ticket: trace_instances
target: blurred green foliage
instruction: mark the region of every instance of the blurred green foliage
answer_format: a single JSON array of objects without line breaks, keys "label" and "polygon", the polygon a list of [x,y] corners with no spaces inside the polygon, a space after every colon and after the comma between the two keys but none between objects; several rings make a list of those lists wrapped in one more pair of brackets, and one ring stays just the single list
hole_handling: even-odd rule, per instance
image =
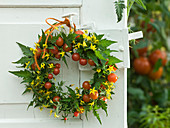
[{"label": "blurred green foliage", "polygon": [[[139,5],[134,3],[130,12],[129,19],[129,32],[138,31],[143,31],[143,35],[144,35],[143,39],[135,41],[135,40],[130,41],[131,49],[130,48],[131,54],[131,67],[128,71],[128,124],[129,128],[169,128],[170,118],[170,112],[168,108],[170,108],[170,60],[167,56],[168,61],[163,68],[163,74],[161,78],[156,80],[152,80],[146,75],[141,75],[136,73],[133,67],[133,63],[134,59],[139,57],[137,50],[146,47],[148,48],[146,55],[147,58],[154,50],[159,49],[166,51],[167,55],[170,57],[170,17],[170,0],[143,0],[144,5],[146,6],[146,10]],[[157,66],[153,67],[159,69],[160,65],[161,64],[157,63]]]}]

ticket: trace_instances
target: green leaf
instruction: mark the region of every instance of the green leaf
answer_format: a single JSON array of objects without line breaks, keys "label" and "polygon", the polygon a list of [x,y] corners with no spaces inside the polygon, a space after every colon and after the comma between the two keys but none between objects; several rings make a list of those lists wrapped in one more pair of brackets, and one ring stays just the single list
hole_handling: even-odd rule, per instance
[{"label": "green leaf", "polygon": [[100,46],[104,49],[108,49],[106,48],[112,44],[116,43],[118,42],[114,41],[104,39],[100,41],[99,40],[98,46]]},{"label": "green leaf", "polygon": [[98,113],[94,108],[93,111],[94,116],[96,116],[96,117],[101,125],[102,125],[102,123],[100,117]]},{"label": "green leaf", "polygon": [[29,58],[25,56],[23,57],[19,60],[15,62],[13,62],[11,63],[18,64],[25,64],[27,62],[32,60],[32,58]]},{"label": "green leaf", "polygon": [[120,22],[122,19],[123,15],[123,11],[125,8],[125,6],[124,1],[120,0],[119,0],[115,2],[115,5],[117,17],[117,22]]},{"label": "green leaf", "polygon": [[99,59],[106,60],[106,58],[104,58],[101,52],[96,50],[95,53],[95,54]]},{"label": "green leaf", "polygon": [[112,64],[123,62],[123,61],[113,56],[111,56],[107,59],[109,59],[108,65],[114,65]]},{"label": "green leaf", "polygon": [[19,77],[27,78],[32,76],[31,72],[30,72],[27,70],[21,70],[19,71],[8,71],[11,73]]},{"label": "green leaf", "polygon": [[108,54],[106,55],[110,56],[110,53],[115,52],[119,52],[116,50],[105,49],[107,50],[103,51],[103,53]]},{"label": "green leaf", "polygon": [[107,103],[106,105],[105,101],[101,100],[98,100],[98,103],[105,112],[106,114],[106,116],[108,116],[107,109]]},{"label": "green leaf", "polygon": [[97,66],[98,64],[98,62],[97,57],[96,57],[94,52],[92,51],[88,51],[87,54],[88,57],[94,61]]},{"label": "green leaf", "polygon": [[141,6],[146,10],[146,6],[143,4],[142,0],[135,0],[136,3]]},{"label": "green leaf", "polygon": [[29,56],[33,56],[33,54],[31,50],[30,52],[30,47],[28,47],[24,45],[20,44],[22,43],[15,42],[18,44],[22,51],[24,55]]},{"label": "green leaf", "polygon": [[28,110],[30,106],[33,106],[34,101],[31,101],[28,106],[27,109]]},{"label": "green leaf", "polygon": [[159,71],[158,70],[162,65],[162,59],[158,59],[158,60],[154,66],[154,68],[153,72]]},{"label": "green leaf", "polygon": [[67,67],[68,68],[69,68],[66,60],[65,56],[63,56],[62,59],[66,65]]}]

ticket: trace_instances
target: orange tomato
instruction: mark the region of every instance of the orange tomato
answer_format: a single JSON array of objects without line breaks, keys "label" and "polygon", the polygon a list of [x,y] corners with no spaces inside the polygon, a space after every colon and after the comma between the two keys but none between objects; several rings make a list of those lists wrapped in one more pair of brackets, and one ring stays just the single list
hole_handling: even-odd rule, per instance
[{"label": "orange tomato", "polygon": [[153,80],[156,80],[161,78],[163,71],[163,67],[161,67],[157,70],[159,71],[153,72],[153,68],[149,74],[149,78]]}]

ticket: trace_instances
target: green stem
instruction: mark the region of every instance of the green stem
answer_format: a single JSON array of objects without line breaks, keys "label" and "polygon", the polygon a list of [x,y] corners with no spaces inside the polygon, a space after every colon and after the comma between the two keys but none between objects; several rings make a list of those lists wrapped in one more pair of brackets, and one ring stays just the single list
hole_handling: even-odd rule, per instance
[{"label": "green stem", "polygon": [[135,1],[133,0],[128,0],[127,7],[127,19],[128,19],[130,12],[131,9],[133,4],[134,4]]}]

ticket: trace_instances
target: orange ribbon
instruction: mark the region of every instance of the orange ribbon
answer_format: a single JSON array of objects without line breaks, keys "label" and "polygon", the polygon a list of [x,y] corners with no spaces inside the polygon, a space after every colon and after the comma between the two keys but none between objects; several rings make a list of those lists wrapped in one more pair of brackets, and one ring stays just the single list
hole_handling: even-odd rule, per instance
[{"label": "orange ribbon", "polygon": [[[64,18],[66,19],[63,21],[57,20],[59,19],[51,18],[47,18],[45,21],[47,24],[51,26],[51,27],[46,30],[45,33],[50,30],[51,30],[49,34],[47,36],[45,41],[45,45],[47,45],[48,39],[51,34],[55,29],[57,27],[61,25],[66,24],[66,26],[68,26],[71,32],[71,27],[70,22],[68,18]],[[35,52],[34,58],[36,66],[37,66],[38,70],[40,70],[40,68],[37,61],[37,56],[36,58],[37,53]],[[60,23],[58,23],[54,25],[50,24],[47,20],[49,20],[50,19],[54,20]],[[46,46],[43,50],[43,54],[42,58],[46,57],[45,56]],[[76,30],[76,26],[73,22],[74,28],[74,32]],[[42,37],[42,36],[38,39],[40,40],[36,43],[39,43],[41,41]],[[37,50],[37,45],[36,48]]]}]

